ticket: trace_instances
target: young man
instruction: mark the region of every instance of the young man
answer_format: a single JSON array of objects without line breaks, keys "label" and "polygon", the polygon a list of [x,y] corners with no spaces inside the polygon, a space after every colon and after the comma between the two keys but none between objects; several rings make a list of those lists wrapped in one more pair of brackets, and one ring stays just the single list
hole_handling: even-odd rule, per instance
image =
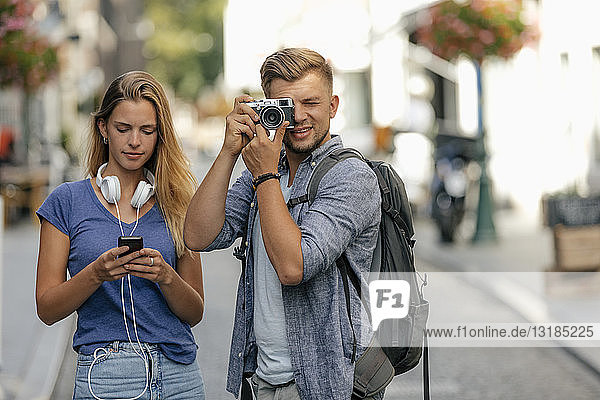
[{"label": "young man", "polygon": [[[295,127],[287,129],[287,121],[276,131],[273,141],[259,122],[259,115],[246,103],[254,100],[249,96],[236,97],[232,112],[227,116],[225,138],[220,152],[192,200],[186,216],[183,236],[188,247],[205,251],[229,247],[246,233],[248,247],[246,267],[239,284],[229,368],[227,390],[238,397],[243,376],[252,375],[253,390],[258,399],[331,399],[348,400],[351,395],[354,369],[353,358],[354,342],[347,312],[341,275],[334,262],[344,251],[353,270],[365,280],[370,265],[380,218],[380,195],[375,175],[364,162],[354,158],[341,161],[322,178],[315,201],[310,206],[304,203],[288,209],[286,201],[304,195],[313,169],[329,152],[342,147],[341,138],[330,135],[330,120],[337,112],[340,98],[332,93],[333,79],[331,67],[322,56],[312,50],[288,48],[268,56],[261,69],[262,87],[266,98],[289,98],[293,99]],[[368,323],[361,325],[361,301],[350,284],[353,331],[359,336],[355,357],[359,357],[370,338]],[[247,168],[228,191],[228,184],[235,162],[241,154]]]}]

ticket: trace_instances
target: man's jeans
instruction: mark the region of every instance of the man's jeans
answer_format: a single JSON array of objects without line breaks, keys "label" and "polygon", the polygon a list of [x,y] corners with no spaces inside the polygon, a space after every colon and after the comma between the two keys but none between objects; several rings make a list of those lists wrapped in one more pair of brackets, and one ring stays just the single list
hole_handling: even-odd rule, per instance
[{"label": "man's jeans", "polygon": [[254,397],[258,400],[300,400],[300,398],[296,383],[294,381],[284,385],[272,385],[258,377],[255,373],[250,380]]},{"label": "man's jeans", "polygon": [[[288,384],[275,386],[271,385],[254,374],[250,380],[252,389],[255,399],[260,400],[300,400],[300,398],[296,383],[292,382]],[[366,400],[374,400],[375,396],[363,399]]]}]

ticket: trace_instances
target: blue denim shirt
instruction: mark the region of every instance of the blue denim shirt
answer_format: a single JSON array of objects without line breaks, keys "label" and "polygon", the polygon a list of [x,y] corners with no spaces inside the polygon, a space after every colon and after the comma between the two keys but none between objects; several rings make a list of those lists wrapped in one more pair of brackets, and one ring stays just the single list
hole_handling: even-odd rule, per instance
[{"label": "blue denim shirt", "polygon": [[[352,268],[362,280],[365,286],[379,227],[381,201],[376,176],[367,164],[357,159],[351,158],[338,163],[322,179],[315,200],[310,207],[306,203],[296,206],[289,211],[301,231],[301,245],[304,272],[302,282],[294,286],[282,286],[287,336],[295,379],[302,399],[350,399],[352,388],[354,366],[351,360],[353,340],[347,313],[341,276],[334,262],[345,251]],[[246,169],[228,191],[226,202],[226,219],[221,231],[214,241],[204,252],[228,247],[247,230],[248,246],[246,268],[239,282],[226,390],[238,397],[244,373],[253,373],[257,367],[256,359],[257,351],[253,328],[253,266],[252,229],[257,212],[256,195],[252,188],[252,174]],[[301,162],[296,173],[291,190],[291,199],[305,194],[309,179],[316,165],[330,152],[342,146],[341,138],[334,136]],[[352,320],[359,344],[357,355],[362,353],[372,334],[358,295],[350,284]],[[288,168],[283,152],[279,167],[280,171]]]}]

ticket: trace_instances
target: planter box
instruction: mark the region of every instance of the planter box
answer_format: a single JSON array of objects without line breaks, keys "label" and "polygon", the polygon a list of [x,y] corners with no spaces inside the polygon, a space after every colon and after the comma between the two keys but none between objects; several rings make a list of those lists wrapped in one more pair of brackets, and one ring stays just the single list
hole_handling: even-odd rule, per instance
[{"label": "planter box", "polygon": [[545,225],[551,227],[560,224],[567,226],[578,226],[585,225],[600,224],[600,197],[584,197],[565,195],[559,196],[547,197],[542,200],[542,204],[543,220]]},{"label": "planter box", "polygon": [[600,269],[600,224],[577,226],[566,226],[558,224],[553,227],[555,253],[556,269],[560,271],[588,271]]}]

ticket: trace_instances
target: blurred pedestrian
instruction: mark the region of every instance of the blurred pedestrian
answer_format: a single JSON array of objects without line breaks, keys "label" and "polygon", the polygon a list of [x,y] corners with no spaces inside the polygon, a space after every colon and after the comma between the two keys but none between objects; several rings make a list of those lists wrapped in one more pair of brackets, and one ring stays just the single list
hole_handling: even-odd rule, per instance
[{"label": "blurred pedestrian", "polygon": [[10,163],[13,161],[14,153],[14,135],[12,127],[0,125],[0,164],[6,163]]},{"label": "blurred pedestrian", "polygon": [[[87,154],[87,179],[62,184],[51,193],[37,212],[41,222],[36,291],[37,311],[40,319],[49,326],[77,311],[77,326],[72,345],[78,353],[73,399],[146,399],[157,398],[180,399],[204,399],[204,383],[196,360],[197,346],[190,328],[201,321],[205,309],[200,255],[187,250],[183,242],[183,226],[185,211],[197,185],[186,158],[177,140],[167,98],[161,85],[149,73],[135,71],[122,74],[110,84],[103,97],[100,108],[92,115]],[[143,245],[128,254],[129,246],[117,246],[119,237],[142,237]]]},{"label": "blurred pedestrian", "polygon": [[[266,58],[261,68],[262,88],[268,99],[293,99],[293,127],[287,128],[292,121],[283,122],[271,140],[264,126],[270,119],[262,121],[256,111],[247,103],[255,100],[245,94],[236,98],[233,109],[226,119],[225,137],[221,150],[193,198],[187,213],[184,230],[186,243],[190,248],[208,251],[231,246],[237,238],[242,237],[242,246],[248,246],[244,269],[239,284],[227,385],[227,389],[237,397],[242,386],[242,398],[250,388],[244,378],[250,376],[252,389],[257,399],[350,399],[353,385],[354,362],[363,352],[370,339],[370,327],[360,319],[361,301],[355,290],[351,290],[350,300],[355,333],[366,332],[364,340],[354,341],[347,312],[341,276],[336,267],[336,260],[344,251],[357,277],[366,277],[375,245],[380,217],[380,202],[378,184],[374,173],[366,163],[356,158],[342,160],[323,177],[312,205],[304,203],[288,208],[287,202],[304,194],[314,167],[330,153],[343,147],[341,138],[330,134],[330,120],[337,113],[339,98],[332,92],[333,78],[331,67],[321,55],[309,49],[282,49]],[[241,154],[247,168],[228,190],[229,183],[234,165]]]}]

